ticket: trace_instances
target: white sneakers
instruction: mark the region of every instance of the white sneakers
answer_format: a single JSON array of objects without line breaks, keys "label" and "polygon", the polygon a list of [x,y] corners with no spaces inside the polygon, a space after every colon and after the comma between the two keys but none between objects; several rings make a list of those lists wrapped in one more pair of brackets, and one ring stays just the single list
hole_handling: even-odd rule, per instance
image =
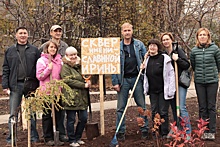
[{"label": "white sneakers", "polygon": [[76,141],[78,142],[74,142],[69,145],[72,147],[79,147],[81,145],[85,144],[85,142],[81,140]]},{"label": "white sneakers", "polygon": [[206,140],[215,140],[215,133],[204,133],[201,137],[201,139]]},{"label": "white sneakers", "polygon": [[81,146],[77,143],[73,142],[69,145],[72,147],[78,147]]},{"label": "white sneakers", "polygon": [[77,143],[81,145],[85,144],[85,142],[81,140],[78,140]]}]

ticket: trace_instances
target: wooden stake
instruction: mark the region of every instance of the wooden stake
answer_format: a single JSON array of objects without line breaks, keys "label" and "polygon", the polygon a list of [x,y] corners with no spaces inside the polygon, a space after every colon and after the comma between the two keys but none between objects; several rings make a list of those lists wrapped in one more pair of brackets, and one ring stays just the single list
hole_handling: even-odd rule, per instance
[{"label": "wooden stake", "polygon": [[28,107],[28,147],[31,147],[31,116],[30,109],[32,108]]},{"label": "wooden stake", "polygon": [[101,131],[101,135],[104,135],[105,134],[104,121],[104,98],[103,83],[103,75],[99,75],[99,82],[100,96],[100,119]]}]

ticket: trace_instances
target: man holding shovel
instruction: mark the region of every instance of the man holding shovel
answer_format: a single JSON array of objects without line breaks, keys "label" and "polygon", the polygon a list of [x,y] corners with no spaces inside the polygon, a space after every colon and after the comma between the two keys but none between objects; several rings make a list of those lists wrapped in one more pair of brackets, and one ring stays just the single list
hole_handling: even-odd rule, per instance
[{"label": "man holding shovel", "polygon": [[[134,85],[139,73],[140,67],[146,53],[146,49],[143,43],[139,40],[135,39],[132,37],[133,31],[133,26],[129,23],[124,23],[121,27],[121,31],[123,38],[123,39],[120,44],[120,52],[121,74],[113,75],[112,76],[112,81],[113,87],[117,92],[118,99],[117,104],[117,111],[116,128],[120,127],[118,132],[117,133],[117,139],[120,140],[125,140],[125,133],[126,129],[125,122],[125,116],[120,126],[118,126],[121,118],[126,106],[128,98],[129,92],[129,90],[133,89]],[[146,109],[146,105],[145,98],[143,90],[143,77],[141,76],[138,80],[138,82],[134,91],[134,98],[137,105],[145,110]],[[144,117],[145,123],[140,129],[142,133],[142,138],[145,138],[144,139],[148,137],[148,121],[146,117]]]}]

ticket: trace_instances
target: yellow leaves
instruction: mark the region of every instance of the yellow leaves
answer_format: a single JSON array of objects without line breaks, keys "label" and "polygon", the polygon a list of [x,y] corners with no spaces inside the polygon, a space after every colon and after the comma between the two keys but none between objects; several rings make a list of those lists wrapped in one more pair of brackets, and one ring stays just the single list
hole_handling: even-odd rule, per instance
[{"label": "yellow leaves", "polygon": [[[62,80],[54,80],[52,81],[47,83],[45,87],[45,88],[40,87],[35,91],[31,93],[30,94],[28,98],[25,101],[24,111],[28,112],[28,108],[31,108],[32,113],[33,112],[37,112],[47,113],[47,110],[51,110],[52,109],[51,104],[53,103],[55,107],[55,109],[63,109],[59,102],[61,100],[69,105],[74,104],[74,102],[66,98],[64,94],[61,92],[61,88],[66,90],[66,93],[71,96],[73,95],[73,92],[71,88]],[[45,110],[46,110],[46,112],[42,111]]]},{"label": "yellow leaves", "polygon": [[153,125],[154,123],[152,131],[155,132],[157,132],[158,131],[160,126],[162,126],[160,125],[166,121],[162,118],[161,118],[159,114],[157,113],[154,118],[153,121]]}]

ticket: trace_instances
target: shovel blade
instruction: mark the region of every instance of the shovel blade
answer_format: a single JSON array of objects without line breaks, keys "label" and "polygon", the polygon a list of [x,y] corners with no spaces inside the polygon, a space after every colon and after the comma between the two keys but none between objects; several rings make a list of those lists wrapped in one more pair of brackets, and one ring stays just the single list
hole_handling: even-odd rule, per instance
[{"label": "shovel blade", "polygon": [[59,131],[55,131],[57,132],[54,132],[54,142],[55,146],[59,146],[59,141],[60,143],[59,138]]},{"label": "shovel blade", "polygon": [[99,130],[98,123],[96,122],[94,123],[87,123],[85,129],[86,127],[86,135],[88,140],[93,140],[93,138],[98,137],[100,135]]}]

